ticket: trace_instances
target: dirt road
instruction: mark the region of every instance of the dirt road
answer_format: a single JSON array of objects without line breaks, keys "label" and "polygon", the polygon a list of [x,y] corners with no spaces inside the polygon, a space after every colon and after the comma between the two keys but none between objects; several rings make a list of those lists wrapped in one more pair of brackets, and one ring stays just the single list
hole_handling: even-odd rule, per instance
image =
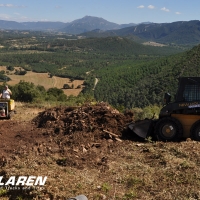
[{"label": "dirt road", "polygon": [[95,82],[94,85],[93,90],[95,90],[95,88],[99,80],[97,79],[99,78],[95,78]]}]

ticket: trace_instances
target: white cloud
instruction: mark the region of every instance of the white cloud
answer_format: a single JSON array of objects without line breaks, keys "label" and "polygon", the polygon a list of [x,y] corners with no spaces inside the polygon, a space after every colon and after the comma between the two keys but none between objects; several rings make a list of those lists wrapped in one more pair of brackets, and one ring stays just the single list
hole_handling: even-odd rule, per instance
[{"label": "white cloud", "polygon": [[0,20],[13,21],[22,22],[27,21],[31,21],[28,17],[24,16],[19,13],[15,12],[15,13],[12,14],[14,15],[2,14],[4,13],[0,14]]},{"label": "white cloud", "polygon": [[5,20],[10,20],[11,18],[9,15],[5,14],[0,14],[0,19]]},{"label": "white cloud", "polygon": [[60,9],[62,7],[60,6],[55,6],[56,9]]},{"label": "white cloud", "polygon": [[136,8],[140,8],[140,9],[144,8],[144,5],[141,5]]},{"label": "white cloud", "polygon": [[178,12],[175,12],[175,14],[180,15],[182,13]]},{"label": "white cloud", "polygon": [[155,6],[151,5],[149,5],[148,8],[151,9],[155,9]]},{"label": "white cloud", "polygon": [[12,4],[0,4],[0,7],[16,7]]},{"label": "white cloud", "polygon": [[23,5],[19,5],[7,4],[0,4],[0,7],[5,7],[9,8],[16,7],[23,7],[21,8],[27,7]]},{"label": "white cloud", "polygon": [[170,10],[165,7],[164,7],[162,8],[161,9],[161,10],[166,12],[170,12]]}]

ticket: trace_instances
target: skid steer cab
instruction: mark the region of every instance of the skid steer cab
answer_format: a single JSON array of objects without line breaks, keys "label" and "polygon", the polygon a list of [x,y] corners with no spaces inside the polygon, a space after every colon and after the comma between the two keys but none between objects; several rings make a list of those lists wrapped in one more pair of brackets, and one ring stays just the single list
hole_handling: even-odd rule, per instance
[{"label": "skid steer cab", "polygon": [[150,119],[146,119],[139,122],[132,123],[127,126],[131,129],[134,133],[143,138],[151,137],[161,141],[179,141],[184,138],[190,138],[197,141],[200,141],[200,77],[180,77],[179,80],[179,84],[177,92],[175,96],[175,101],[171,102],[170,94],[168,93],[165,94],[164,99],[165,106],[161,109],[159,115],[159,119],[154,120]]},{"label": "skid steer cab", "polygon": [[12,119],[10,118],[14,115],[15,103],[13,99],[0,99],[0,119]]}]

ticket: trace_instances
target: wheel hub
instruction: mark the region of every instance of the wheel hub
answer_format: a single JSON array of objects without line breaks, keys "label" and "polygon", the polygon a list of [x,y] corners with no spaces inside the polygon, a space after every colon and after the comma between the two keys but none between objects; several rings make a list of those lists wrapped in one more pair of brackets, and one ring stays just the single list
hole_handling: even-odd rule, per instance
[{"label": "wheel hub", "polygon": [[166,137],[171,137],[175,134],[176,130],[175,129],[172,125],[168,124],[167,124],[163,126],[162,131],[163,135]]}]

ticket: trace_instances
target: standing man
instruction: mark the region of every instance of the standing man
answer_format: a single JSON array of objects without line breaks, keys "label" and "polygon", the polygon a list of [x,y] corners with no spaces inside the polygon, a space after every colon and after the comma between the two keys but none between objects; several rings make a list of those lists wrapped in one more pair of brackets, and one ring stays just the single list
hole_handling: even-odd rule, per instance
[{"label": "standing man", "polygon": [[0,93],[0,98],[6,99],[10,99],[10,97],[12,94],[11,90],[8,88],[8,85],[5,85],[5,87],[1,94]]}]

